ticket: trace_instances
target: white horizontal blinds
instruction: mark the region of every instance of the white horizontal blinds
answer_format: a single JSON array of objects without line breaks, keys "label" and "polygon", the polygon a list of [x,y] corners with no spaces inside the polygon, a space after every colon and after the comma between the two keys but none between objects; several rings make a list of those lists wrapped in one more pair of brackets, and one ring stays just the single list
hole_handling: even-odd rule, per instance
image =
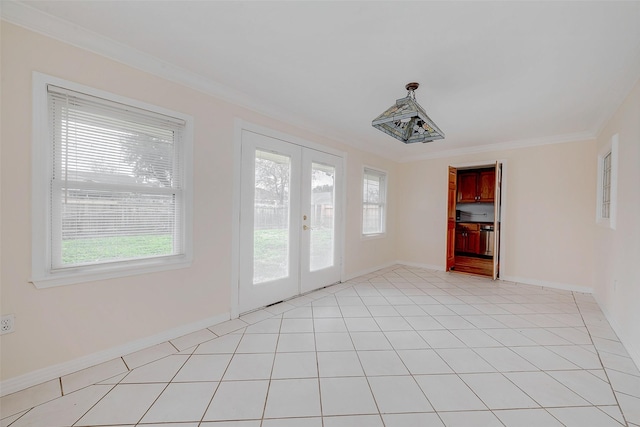
[{"label": "white horizontal blinds", "polygon": [[48,98],[53,149],[53,160],[51,180],[51,249],[52,269],[180,254],[184,253],[182,222],[183,173],[182,168],[184,121],[134,107],[49,85]]},{"label": "white horizontal blinds", "polygon": [[366,168],[364,169],[363,190],[363,234],[379,234],[384,232],[386,195],[386,173]]}]

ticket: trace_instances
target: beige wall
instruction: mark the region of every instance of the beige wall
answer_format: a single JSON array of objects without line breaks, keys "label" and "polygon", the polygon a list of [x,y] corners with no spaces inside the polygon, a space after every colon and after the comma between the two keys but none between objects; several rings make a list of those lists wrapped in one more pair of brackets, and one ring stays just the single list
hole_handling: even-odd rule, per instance
[{"label": "beige wall", "polygon": [[[347,155],[347,196],[345,271],[348,276],[395,260],[394,199],[390,200],[389,232],[386,238],[369,241],[360,240],[361,172],[364,164],[389,170],[391,185],[395,182],[396,164],[309,133],[105,58],[3,22],[1,30],[2,86],[1,243],[1,314],[15,313],[16,331],[1,337],[1,379],[5,380],[112,348],[229,312],[231,289],[232,200],[234,120],[238,118],[282,132],[345,151]],[[33,70],[191,115],[195,118],[194,163],[194,260],[191,268],[39,290],[29,283],[31,248],[31,83]]]},{"label": "beige wall", "polygon": [[[347,190],[345,256],[345,276],[350,277],[396,260],[443,268],[445,263],[446,193],[447,166],[471,163],[491,164],[498,159],[506,161],[503,276],[529,283],[592,288],[627,345],[635,348],[636,362],[640,343],[640,279],[634,267],[640,257],[640,224],[636,219],[640,208],[640,86],[635,89],[597,140],[541,146],[398,164],[335,142],[107,59],[3,22],[1,30],[2,76],[0,231],[1,314],[16,314],[16,332],[1,337],[1,381],[69,361],[225,313],[230,311],[231,280],[232,200],[234,118],[241,119],[344,151],[347,155]],[[31,78],[33,70],[192,115],[195,119],[194,163],[194,263],[187,269],[39,290],[29,283],[31,247],[30,201],[31,175]],[[620,134],[620,169],[618,231],[595,227],[596,152],[615,132]],[[389,171],[389,212],[387,237],[364,241],[360,236],[361,218],[361,181],[363,164]]]},{"label": "beige wall", "polygon": [[397,207],[403,219],[397,226],[398,256],[401,261],[434,266],[444,269],[446,244],[447,166],[460,166],[470,164],[494,164],[496,160],[504,161],[504,188],[503,239],[501,275],[504,279],[533,284],[580,288],[592,288],[594,284],[593,257],[595,186],[596,168],[593,161],[595,154],[595,141],[582,141],[422,161],[404,164],[397,171],[402,190]]},{"label": "beige wall", "polygon": [[[597,261],[595,295],[617,333],[638,365],[640,366],[640,279],[639,261],[640,257],[640,82],[638,82],[598,138],[597,145],[598,150],[606,145],[614,134],[619,134],[618,171],[618,186],[617,225],[616,230],[600,227],[596,228],[595,253]],[[591,162],[597,163],[595,155]]]}]

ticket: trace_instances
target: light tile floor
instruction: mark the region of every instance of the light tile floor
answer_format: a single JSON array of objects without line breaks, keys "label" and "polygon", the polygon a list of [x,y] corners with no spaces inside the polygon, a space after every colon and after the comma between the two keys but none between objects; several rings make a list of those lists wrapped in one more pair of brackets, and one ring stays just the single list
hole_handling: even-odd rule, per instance
[{"label": "light tile floor", "polygon": [[592,297],[588,295],[396,265],[247,315],[2,398],[2,427],[40,426],[47,427],[93,426],[238,427],[321,427],[536,426],[640,426],[640,374]]}]

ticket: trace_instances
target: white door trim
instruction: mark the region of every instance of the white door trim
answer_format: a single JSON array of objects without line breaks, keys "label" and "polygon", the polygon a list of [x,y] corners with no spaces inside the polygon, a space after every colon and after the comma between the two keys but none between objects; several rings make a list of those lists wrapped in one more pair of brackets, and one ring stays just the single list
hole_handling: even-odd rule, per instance
[{"label": "white door trim", "polygon": [[341,214],[342,220],[335,233],[340,233],[342,244],[340,261],[341,265],[340,281],[343,281],[345,276],[344,264],[345,244],[347,188],[347,176],[346,167],[347,153],[343,151],[297,137],[237,118],[234,121],[233,152],[232,212],[232,240],[231,245],[232,253],[231,264],[230,315],[232,319],[239,317],[239,288],[240,242],[241,182],[241,157],[242,131],[245,130],[282,140],[286,142],[337,156],[342,158],[343,168],[343,185]]}]

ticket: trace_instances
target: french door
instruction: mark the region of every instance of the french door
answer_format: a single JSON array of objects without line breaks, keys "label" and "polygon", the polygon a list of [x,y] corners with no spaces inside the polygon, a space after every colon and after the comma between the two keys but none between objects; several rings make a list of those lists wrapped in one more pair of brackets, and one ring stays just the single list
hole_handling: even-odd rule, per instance
[{"label": "french door", "polygon": [[243,129],[241,147],[241,173],[239,306],[240,313],[257,308],[340,281],[342,244],[342,162],[340,157]]}]

